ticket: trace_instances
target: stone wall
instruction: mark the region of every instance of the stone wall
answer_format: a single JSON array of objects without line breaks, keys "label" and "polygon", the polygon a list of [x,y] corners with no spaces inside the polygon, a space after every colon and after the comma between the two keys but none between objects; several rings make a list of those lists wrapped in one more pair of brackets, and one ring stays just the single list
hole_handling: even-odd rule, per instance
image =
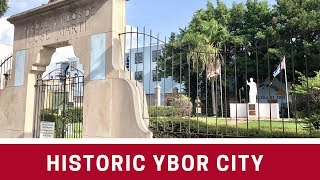
[{"label": "stone wall", "polygon": [[84,68],[85,83],[84,88],[84,118],[83,137],[139,137],[150,138],[151,134],[148,129],[148,123],[147,114],[143,115],[142,107],[148,107],[143,100],[143,88],[136,85],[134,81],[130,81],[128,72],[124,72],[123,65],[124,53],[123,44],[118,35],[125,30],[125,0],[59,0],[13,16],[7,19],[15,25],[13,73],[14,77],[2,94],[0,101],[0,137],[32,137],[35,121],[34,117],[35,107],[35,83],[37,74],[44,72],[56,48],[71,45]]}]

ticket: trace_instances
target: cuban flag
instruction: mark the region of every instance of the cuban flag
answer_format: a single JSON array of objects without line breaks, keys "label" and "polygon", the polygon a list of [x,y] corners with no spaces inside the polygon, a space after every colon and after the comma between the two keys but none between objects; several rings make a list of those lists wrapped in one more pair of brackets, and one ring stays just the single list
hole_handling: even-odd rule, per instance
[{"label": "cuban flag", "polygon": [[280,74],[282,70],[285,70],[286,66],[286,60],[285,56],[284,56],[280,64],[277,68],[273,73],[273,77],[275,77]]}]

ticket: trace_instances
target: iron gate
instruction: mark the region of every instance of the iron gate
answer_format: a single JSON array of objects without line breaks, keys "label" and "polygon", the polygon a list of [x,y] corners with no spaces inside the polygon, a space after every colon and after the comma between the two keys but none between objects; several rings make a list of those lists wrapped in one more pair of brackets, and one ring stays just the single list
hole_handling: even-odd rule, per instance
[{"label": "iron gate", "polygon": [[82,138],[83,114],[83,103],[84,77],[83,73],[74,67],[68,65],[61,64],[61,68],[56,69],[45,75],[39,74],[35,85],[36,91],[35,116],[33,137],[38,138],[43,135],[43,124],[47,123],[54,124],[54,138]]},{"label": "iron gate", "polygon": [[[143,117],[150,122],[149,127],[155,138],[177,138],[252,137],[259,138],[320,137],[319,117],[316,113],[319,108],[318,100],[311,97],[318,97],[318,90],[310,83],[316,76],[319,69],[320,45],[315,45],[309,49],[303,45],[305,40],[299,32],[291,32],[290,36],[268,37],[262,41],[253,40],[246,46],[237,46],[229,42],[217,47],[209,43],[199,46],[192,41],[181,41],[181,37],[174,35],[169,38],[159,39],[160,35],[147,32],[146,28],[140,29],[131,27],[131,31],[119,34],[121,40],[125,41],[124,46],[125,52],[123,69],[130,72],[130,80],[135,80],[136,84],[140,83],[144,89],[145,95],[144,99],[149,107],[142,107],[143,111],[148,108],[149,116]],[[257,101],[256,106],[248,106],[250,89],[247,82],[251,77],[257,85]],[[275,77],[274,73],[284,60],[286,65],[286,70],[280,70],[280,74]],[[314,41],[318,31],[314,31],[309,42]]]}]

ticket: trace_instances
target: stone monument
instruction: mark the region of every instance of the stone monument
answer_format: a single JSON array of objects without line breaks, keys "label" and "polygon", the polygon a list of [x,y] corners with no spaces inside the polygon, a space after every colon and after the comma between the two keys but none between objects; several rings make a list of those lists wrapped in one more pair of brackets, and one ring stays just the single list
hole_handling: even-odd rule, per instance
[{"label": "stone monument", "polygon": [[250,82],[247,81],[247,84],[250,88],[249,93],[249,104],[256,104],[257,102],[256,98],[257,96],[257,86],[255,82],[254,83],[253,78],[250,78]]},{"label": "stone monument", "polygon": [[258,117],[257,108],[258,110],[257,105],[257,98],[256,100],[257,96],[257,85],[253,80],[253,78],[250,78],[250,82],[247,81],[247,85],[250,87],[249,92],[249,102],[247,110],[248,108],[248,117],[250,118],[254,118]]},{"label": "stone monument", "polygon": [[130,80],[130,74],[124,70],[124,40],[120,40],[119,33],[125,32],[125,23],[126,0],[50,0],[49,3],[22,13],[12,16],[7,20],[15,25],[13,52],[13,78],[9,80],[8,86],[2,93],[0,100],[0,137],[33,137],[35,106],[35,84],[37,75],[43,73],[50,62],[52,55],[57,48],[71,45],[84,68],[84,89],[83,112],[83,137],[88,138],[121,137],[130,138],[150,138],[153,134],[148,130],[149,116],[142,86]]},{"label": "stone monument", "polygon": [[257,99],[258,93],[257,85],[254,81],[253,78],[250,78],[250,82],[246,82],[250,89],[249,90],[249,102],[247,103],[230,103],[230,117],[233,118],[247,118],[251,119],[256,120],[259,118],[268,119],[270,118],[275,119],[279,119],[279,105],[276,103],[260,103],[262,102],[257,103]]}]

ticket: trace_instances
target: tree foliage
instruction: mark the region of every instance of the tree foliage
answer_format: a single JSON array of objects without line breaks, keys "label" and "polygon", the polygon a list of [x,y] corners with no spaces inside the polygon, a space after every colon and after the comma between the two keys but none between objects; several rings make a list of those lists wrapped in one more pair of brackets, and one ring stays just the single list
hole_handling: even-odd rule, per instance
[{"label": "tree foliage", "polygon": [[[184,83],[186,92],[190,92],[190,96],[194,103],[197,95],[197,85],[200,85],[204,93],[206,78],[206,71],[210,71],[220,65],[226,65],[226,84],[237,82],[239,86],[232,88],[236,90],[244,86],[246,78],[253,77],[256,81],[262,82],[266,79],[271,79],[272,73],[279,64],[282,57],[286,56],[287,60],[287,68],[288,80],[295,84],[299,83],[298,76],[293,69],[302,72],[307,76],[315,76],[315,71],[319,70],[320,66],[319,56],[320,46],[319,34],[320,30],[320,0],[278,0],[276,5],[272,6],[265,0],[260,1],[256,0],[249,0],[245,3],[233,3],[232,7],[227,7],[223,1],[217,0],[215,6],[209,0],[206,7],[195,12],[190,23],[177,34],[171,33],[170,41],[164,50],[167,52],[166,62],[162,61],[158,64],[163,74],[166,69],[166,76],[171,76],[173,71],[174,80]],[[213,91],[209,83],[207,83],[208,91]],[[224,54],[223,51],[236,53]],[[210,83],[216,83],[215,79]]]},{"label": "tree foliage", "polygon": [[306,128],[310,129],[315,129],[319,130],[320,128],[320,110],[319,106],[320,102],[320,71],[317,72],[316,73],[315,71],[316,75],[315,77],[307,78],[306,76],[299,72],[300,76],[299,78],[300,84],[296,86],[294,92],[296,101],[295,102],[295,108],[298,112],[294,114],[297,118],[305,118],[306,120],[306,124],[307,124]]},{"label": "tree foliage", "polygon": [[[316,73],[315,71],[316,75],[315,77],[308,78],[304,75],[301,72],[299,78],[300,84],[295,87],[294,92],[296,101],[295,102],[295,109],[299,112],[294,116],[297,116],[297,118],[310,117],[311,117],[311,121],[313,116],[320,117],[316,115],[320,115],[320,110],[319,106],[320,102],[320,71],[317,72]],[[318,123],[320,123],[320,119],[318,119]]]},{"label": "tree foliage", "polygon": [[7,10],[8,8],[8,1],[6,0],[0,0],[0,17],[2,17]]},{"label": "tree foliage", "polygon": [[295,93],[298,94],[308,94],[310,90],[311,91],[320,91],[320,71],[314,73],[316,73],[316,76],[314,77],[308,78],[304,75],[302,73],[298,72],[299,75],[300,73],[299,82],[300,80],[300,85],[297,85],[295,88]]}]

